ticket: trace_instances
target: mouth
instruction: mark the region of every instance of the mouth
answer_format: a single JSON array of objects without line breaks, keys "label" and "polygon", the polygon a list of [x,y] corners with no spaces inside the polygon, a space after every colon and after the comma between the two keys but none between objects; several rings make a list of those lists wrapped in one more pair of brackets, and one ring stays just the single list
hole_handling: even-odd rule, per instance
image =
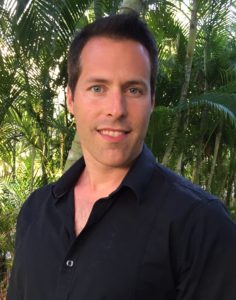
[{"label": "mouth", "polygon": [[107,129],[102,129],[97,131],[102,135],[104,135],[112,137],[117,137],[121,136],[125,134],[125,135],[129,133],[130,131],[123,130]]},{"label": "mouth", "polygon": [[114,142],[116,143],[121,142],[126,139],[127,135],[131,132],[131,130],[117,129],[103,128],[105,129],[98,129],[97,131],[103,139],[104,139],[109,142]]}]

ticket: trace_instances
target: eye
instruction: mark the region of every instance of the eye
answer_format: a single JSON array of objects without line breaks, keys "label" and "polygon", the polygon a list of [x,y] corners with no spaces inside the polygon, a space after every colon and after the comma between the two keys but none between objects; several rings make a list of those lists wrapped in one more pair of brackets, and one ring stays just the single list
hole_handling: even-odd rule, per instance
[{"label": "eye", "polygon": [[134,87],[132,87],[128,89],[128,92],[133,95],[142,95],[143,94],[142,89]]},{"label": "eye", "polygon": [[93,86],[90,88],[92,92],[97,93],[102,93],[104,89],[100,86],[98,85],[94,85],[96,86]]}]

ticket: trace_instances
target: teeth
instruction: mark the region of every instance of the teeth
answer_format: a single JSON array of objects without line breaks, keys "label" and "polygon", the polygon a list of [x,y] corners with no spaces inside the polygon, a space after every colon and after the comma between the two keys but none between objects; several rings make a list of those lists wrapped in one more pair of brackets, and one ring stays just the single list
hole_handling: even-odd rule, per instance
[{"label": "teeth", "polygon": [[105,130],[101,130],[100,133],[104,135],[107,135],[113,137],[117,137],[125,133],[121,131],[117,131]]}]

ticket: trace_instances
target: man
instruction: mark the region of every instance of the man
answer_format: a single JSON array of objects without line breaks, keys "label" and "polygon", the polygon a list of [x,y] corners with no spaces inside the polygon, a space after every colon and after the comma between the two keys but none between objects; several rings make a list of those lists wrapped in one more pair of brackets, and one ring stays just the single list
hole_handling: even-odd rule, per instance
[{"label": "man", "polygon": [[15,258],[7,300],[60,300],[64,299],[77,300],[123,300],[127,299],[170,300],[236,300],[236,228],[218,200],[155,162],[155,158],[143,143],[154,104],[155,84],[157,66],[155,42],[145,25],[134,14],[128,15],[124,14],[101,19],[85,27],[73,41],[69,52],[68,65],[69,82],[67,92],[68,109],[74,116],[84,156],[76,163],[55,183],[34,192],[25,203],[18,218]]}]

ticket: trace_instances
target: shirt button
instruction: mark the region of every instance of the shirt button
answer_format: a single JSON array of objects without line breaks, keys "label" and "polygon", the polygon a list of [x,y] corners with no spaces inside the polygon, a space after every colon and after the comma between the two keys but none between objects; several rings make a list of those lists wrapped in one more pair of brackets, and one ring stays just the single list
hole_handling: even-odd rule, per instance
[{"label": "shirt button", "polygon": [[72,260],[67,260],[66,262],[66,266],[71,268],[72,266],[73,268],[74,262],[73,260]]}]

